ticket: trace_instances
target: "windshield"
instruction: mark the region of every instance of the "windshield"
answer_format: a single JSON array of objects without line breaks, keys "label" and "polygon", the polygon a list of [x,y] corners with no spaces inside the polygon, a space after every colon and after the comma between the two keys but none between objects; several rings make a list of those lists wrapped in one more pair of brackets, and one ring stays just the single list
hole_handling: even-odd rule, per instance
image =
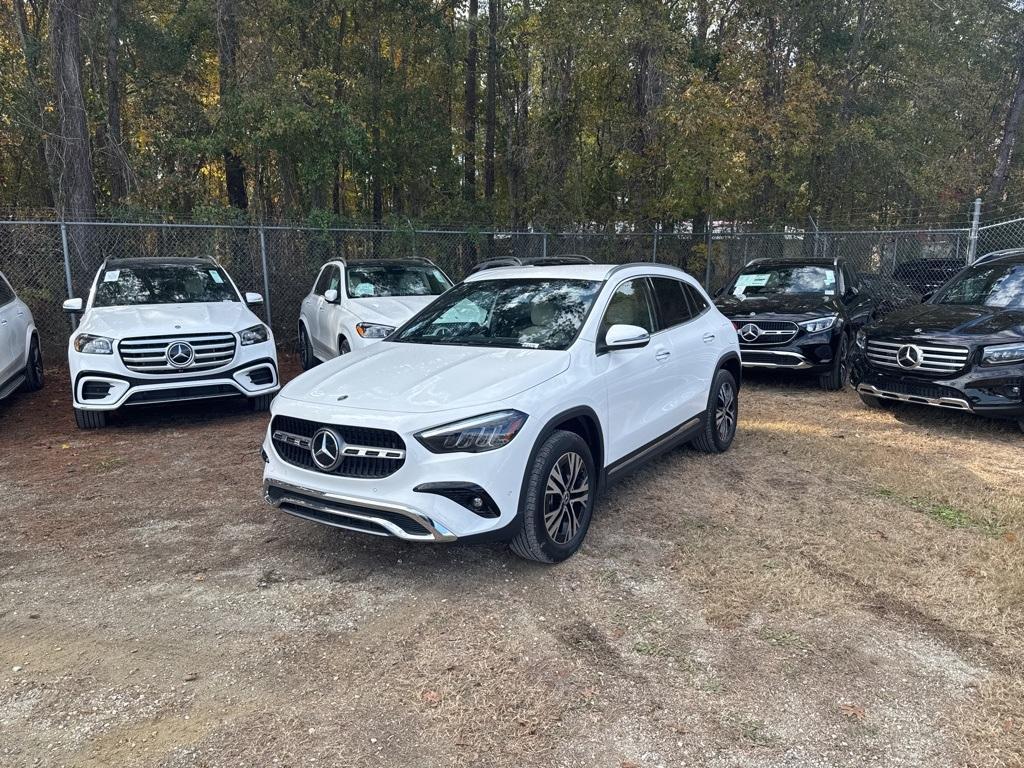
[{"label": "windshield", "polygon": [[431,304],[390,337],[389,341],[470,346],[493,346],[513,348],[565,350],[575,340],[601,288],[602,282],[564,279],[477,280],[461,284]]},{"label": "windshield", "polygon": [[784,266],[768,266],[750,269],[739,274],[730,287],[729,292],[738,297],[766,296],[784,294],[811,294],[829,296],[836,295],[836,273],[832,267],[801,265],[786,265]]},{"label": "windshield", "polygon": [[967,305],[1016,308],[1024,308],[1024,264],[995,264],[975,268],[965,273],[948,285],[932,299],[932,303],[940,304]]},{"label": "windshield", "polygon": [[395,264],[350,265],[347,271],[347,293],[350,298],[386,297],[403,296],[426,296],[439,295],[450,288],[452,284],[438,268],[426,265],[422,266]]},{"label": "windshield", "polygon": [[157,264],[150,266],[135,266],[128,268],[106,269],[99,275],[93,307],[187,303],[234,302],[241,300],[223,270],[211,264]]}]

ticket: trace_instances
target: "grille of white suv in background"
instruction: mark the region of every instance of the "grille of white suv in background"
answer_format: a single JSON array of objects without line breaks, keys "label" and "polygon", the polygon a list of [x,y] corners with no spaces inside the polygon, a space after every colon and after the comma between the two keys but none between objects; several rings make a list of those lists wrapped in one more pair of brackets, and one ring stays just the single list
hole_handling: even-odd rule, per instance
[{"label": "grille of white suv in background", "polygon": [[877,367],[901,370],[908,373],[933,373],[951,375],[959,372],[965,367],[970,352],[966,347],[921,345],[877,340],[868,340],[866,355],[871,364]]},{"label": "grille of white suv in background", "polygon": [[223,367],[231,362],[235,355],[237,340],[232,333],[153,337],[124,339],[119,344],[119,351],[125,367],[134,372],[167,374],[190,373]]}]

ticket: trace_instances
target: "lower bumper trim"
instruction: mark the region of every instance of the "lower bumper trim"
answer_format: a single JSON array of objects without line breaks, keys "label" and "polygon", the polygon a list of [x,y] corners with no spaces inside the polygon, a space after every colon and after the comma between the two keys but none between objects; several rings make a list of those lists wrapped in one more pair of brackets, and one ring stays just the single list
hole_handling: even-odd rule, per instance
[{"label": "lower bumper trim", "polygon": [[878,398],[951,409],[963,411],[972,412],[973,408],[965,399],[950,397],[931,397],[897,392],[881,389],[870,384],[862,383],[855,388],[858,392]]},{"label": "lower bumper trim", "polygon": [[740,354],[742,366],[749,368],[757,368],[799,370],[810,368],[814,365],[799,353],[778,351],[760,350],[741,350]]}]

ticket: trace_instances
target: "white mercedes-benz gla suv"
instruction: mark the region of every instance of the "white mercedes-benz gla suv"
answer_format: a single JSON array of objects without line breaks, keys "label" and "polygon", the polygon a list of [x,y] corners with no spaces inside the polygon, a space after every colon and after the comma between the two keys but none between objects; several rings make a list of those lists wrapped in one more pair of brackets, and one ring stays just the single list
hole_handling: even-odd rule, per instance
[{"label": "white mercedes-benz gla suv", "polygon": [[308,370],[322,361],[366,347],[382,339],[453,285],[440,267],[425,259],[381,260],[383,259],[350,261],[333,260],[323,266],[310,292],[302,301],[298,329],[300,356],[304,369]]},{"label": "white mercedes-benz gla suv", "polygon": [[736,331],[699,286],[680,269],[652,264],[505,268],[482,271],[444,294],[381,343],[322,365],[289,383],[275,400],[263,448],[265,499],[288,513],[331,526],[415,541],[506,539],[520,556],[548,563],[565,560],[581,546],[600,490],[658,453],[688,440],[705,452],[728,450],[735,435],[741,367]]},{"label": "white mercedes-benz gla suv", "polygon": [[76,425],[85,429],[105,426],[107,414],[123,407],[229,397],[245,397],[256,411],[268,409],[274,393],[280,388],[273,332],[249,309],[264,302],[259,293],[241,294],[226,271],[209,258],[140,258],[107,260],[98,271],[86,303],[79,298],[63,302],[66,311],[83,316],[70,339],[68,353]]}]

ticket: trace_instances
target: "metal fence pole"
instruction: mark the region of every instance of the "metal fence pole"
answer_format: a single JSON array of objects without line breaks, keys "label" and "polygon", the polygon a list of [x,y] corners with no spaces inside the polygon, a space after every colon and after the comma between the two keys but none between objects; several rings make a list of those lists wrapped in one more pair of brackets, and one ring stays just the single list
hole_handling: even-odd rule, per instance
[{"label": "metal fence pole", "polygon": [[655,229],[653,237],[652,262],[655,263],[658,261],[657,254],[658,256],[658,249],[659,233],[657,229]]},{"label": "metal fence pole", "polygon": [[542,257],[547,257],[548,234],[546,231],[543,233],[542,248]]},{"label": "metal fence pole", "polygon": [[259,228],[259,238],[263,273],[264,295],[264,303],[266,314],[267,324],[272,327],[272,319],[270,289],[267,254],[264,228],[261,224]]},{"label": "metal fence pole", "polygon": [[980,220],[981,207],[982,199],[979,197],[974,200],[974,206],[967,256],[967,264],[970,265],[975,261],[978,241]]},{"label": "metal fence pole", "polygon": [[[69,248],[68,245],[67,228],[65,223],[61,221],[60,228],[66,287],[68,299],[74,298]],[[73,332],[77,326],[77,315],[69,314],[69,321]]]},{"label": "metal fence pole", "polygon": [[706,227],[705,234],[706,258],[704,287],[706,291],[711,292],[711,280],[712,268],[711,264],[712,254],[712,230],[713,226],[709,215],[708,223]]}]

